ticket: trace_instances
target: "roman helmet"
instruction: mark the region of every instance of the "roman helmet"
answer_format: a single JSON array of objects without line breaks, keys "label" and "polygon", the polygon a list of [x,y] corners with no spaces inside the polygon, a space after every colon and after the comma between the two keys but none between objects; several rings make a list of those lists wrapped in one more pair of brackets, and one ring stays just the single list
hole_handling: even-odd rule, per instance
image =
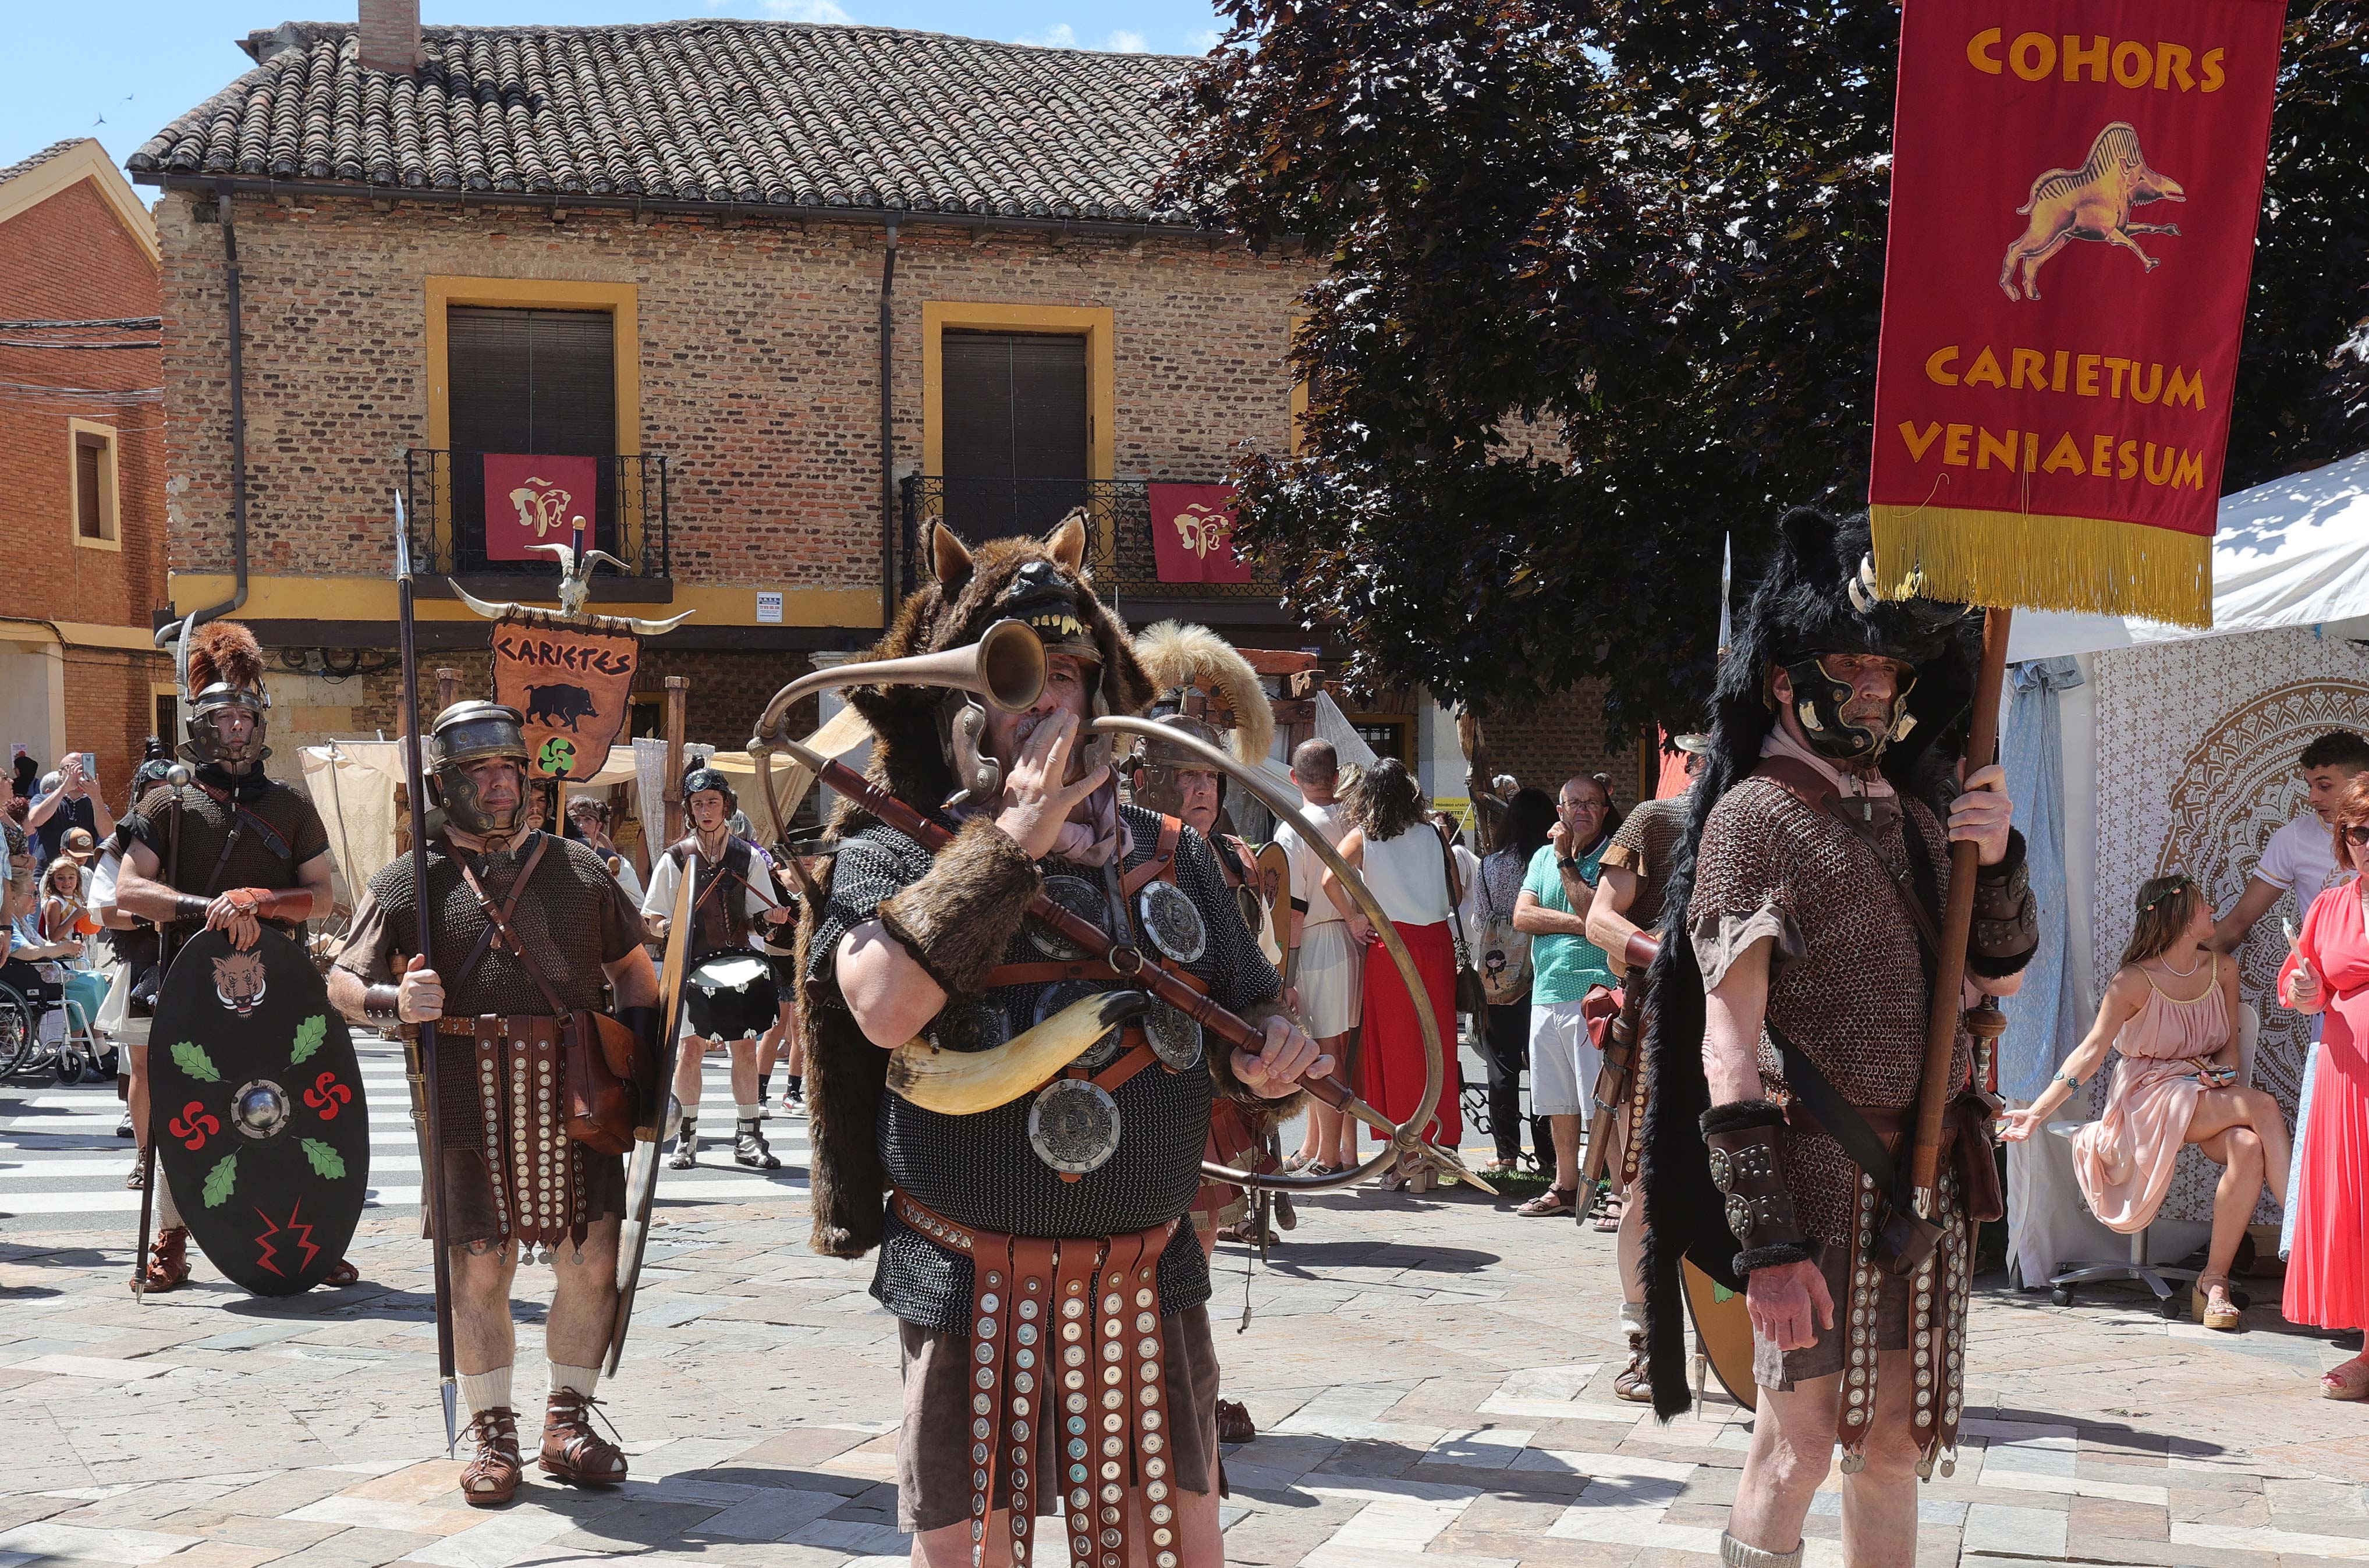
[{"label": "roman helmet", "polygon": [[[431,728],[429,749],[435,796],[451,825],[473,836],[500,840],[517,832],[524,818],[530,755],[519,710],[488,701],[473,699],[454,704],[439,715]],[[468,763],[486,758],[505,758],[517,764],[521,786],[518,805],[497,818],[481,802],[475,782],[469,776]]]},{"label": "roman helmet", "polygon": [[[178,750],[186,761],[200,766],[216,763],[234,773],[244,773],[271,755],[265,742],[269,700],[264,687],[264,665],[261,649],[252,631],[238,623],[218,620],[193,628],[185,623],[177,658],[181,687],[189,706],[185,723],[186,741]],[[223,739],[218,725],[222,715],[234,710],[249,714],[254,723],[246,739],[235,745]]]},{"label": "roman helmet", "polygon": [[[1254,767],[1265,760],[1275,734],[1272,704],[1255,670],[1239,651],[1205,627],[1167,621],[1148,627],[1133,640],[1136,656],[1162,695],[1149,715],[1159,724],[1214,747],[1226,744],[1216,726],[1182,711],[1185,692],[1197,689],[1208,693],[1213,704],[1232,715],[1231,748],[1235,760]],[[1130,776],[1136,804],[1173,815],[1179,798],[1174,774],[1181,770],[1205,770],[1208,764],[1189,757],[1184,749],[1140,738],[1121,770]],[[1229,780],[1219,773],[1219,812],[1224,813]]]},{"label": "roman helmet", "polygon": [[737,792],[726,774],[713,767],[703,764],[689,771],[685,775],[682,785],[682,796],[686,808],[692,795],[704,792],[715,792],[723,797],[728,813],[738,810]]},{"label": "roman helmet", "polygon": [[[1128,778],[1133,804],[1166,815],[1177,815],[1183,800],[1179,774],[1187,772],[1215,772],[1217,776],[1219,810],[1224,812],[1228,776],[1179,747],[1139,737],[1122,769]],[[1224,744],[1218,731],[1207,722],[1164,704],[1156,705],[1150,715],[1153,723],[1214,747]]]}]

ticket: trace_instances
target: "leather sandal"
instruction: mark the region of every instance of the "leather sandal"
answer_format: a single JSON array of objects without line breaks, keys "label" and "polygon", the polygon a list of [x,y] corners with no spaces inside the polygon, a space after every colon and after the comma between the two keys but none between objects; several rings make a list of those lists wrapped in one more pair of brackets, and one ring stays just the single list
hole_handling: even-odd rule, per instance
[{"label": "leather sandal", "polygon": [[143,1270],[144,1288],[147,1293],[163,1293],[177,1288],[189,1278],[190,1267],[187,1258],[188,1230],[181,1226],[163,1230],[154,1240]]},{"label": "leather sandal", "polygon": [[1255,1425],[1245,1405],[1240,1402],[1219,1398],[1215,1403],[1215,1425],[1219,1440],[1225,1445],[1244,1444],[1255,1440],[1258,1435]]},{"label": "leather sandal", "polygon": [[510,1408],[496,1406],[474,1413],[467,1430],[475,1446],[475,1453],[461,1473],[460,1485],[465,1501],[474,1507],[493,1507],[508,1504],[514,1496],[521,1481],[522,1466],[515,1413]]},{"label": "leather sandal", "polygon": [[628,1466],[623,1451],[613,1443],[599,1436],[592,1427],[589,1415],[601,1402],[570,1390],[555,1388],[548,1396],[539,1467],[547,1474],[568,1483],[601,1486],[620,1485],[627,1477]]},{"label": "leather sandal", "polygon": [[1517,1207],[1514,1212],[1520,1217],[1533,1218],[1545,1217],[1567,1217],[1574,1214],[1577,1196],[1575,1189],[1551,1188]]},{"label": "leather sandal", "polygon": [[1650,1379],[1650,1369],[1644,1333],[1631,1331],[1627,1335],[1630,1356],[1628,1364],[1616,1377],[1613,1386],[1617,1398],[1631,1402],[1650,1403],[1653,1399]]},{"label": "leather sandal", "polygon": [[340,1259],[324,1277],[320,1283],[324,1288],[338,1288],[360,1283],[361,1278],[358,1267],[348,1259]]}]

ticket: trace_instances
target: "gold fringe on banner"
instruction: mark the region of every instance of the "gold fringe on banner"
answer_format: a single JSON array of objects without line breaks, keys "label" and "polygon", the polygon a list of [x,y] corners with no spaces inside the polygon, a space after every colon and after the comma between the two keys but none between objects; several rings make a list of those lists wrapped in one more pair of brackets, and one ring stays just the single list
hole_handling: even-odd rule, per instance
[{"label": "gold fringe on banner", "polygon": [[1932,506],[1873,505],[1870,509],[1877,577],[1888,597],[1917,595],[1978,605],[2138,616],[2193,627],[2212,625],[2212,538],[2119,521]]}]

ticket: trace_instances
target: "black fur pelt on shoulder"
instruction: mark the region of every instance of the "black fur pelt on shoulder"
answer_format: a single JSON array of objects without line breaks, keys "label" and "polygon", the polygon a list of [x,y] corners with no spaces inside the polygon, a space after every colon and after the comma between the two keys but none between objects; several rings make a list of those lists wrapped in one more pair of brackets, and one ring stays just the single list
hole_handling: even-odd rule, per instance
[{"label": "black fur pelt on shoulder", "polygon": [[1883,755],[1882,770],[1897,790],[1932,804],[1944,822],[1980,651],[1980,622],[1960,606],[1920,601],[1859,605],[1849,589],[1872,550],[1865,514],[1842,519],[1798,507],[1780,521],[1777,550],[1735,629],[1735,641],[1720,667],[1709,756],[1689,794],[1688,825],[1674,857],[1651,980],[1645,1057],[1650,1099],[1641,1172],[1646,1190],[1645,1260],[1649,1351],[1655,1413],[1665,1421],[1688,1409],[1686,1310],[1678,1270],[1683,1256],[1729,1288],[1741,1288],[1730,1267],[1738,1244],[1725,1225],[1722,1199],[1710,1180],[1700,1120],[1710,1101],[1702,1058],[1706,993],[1686,920],[1703,825],[1721,796],[1756,770],[1763,742],[1777,723],[1766,686],[1770,669],[1799,648],[1879,652],[1909,658],[1918,670],[1908,705],[1918,723]]}]

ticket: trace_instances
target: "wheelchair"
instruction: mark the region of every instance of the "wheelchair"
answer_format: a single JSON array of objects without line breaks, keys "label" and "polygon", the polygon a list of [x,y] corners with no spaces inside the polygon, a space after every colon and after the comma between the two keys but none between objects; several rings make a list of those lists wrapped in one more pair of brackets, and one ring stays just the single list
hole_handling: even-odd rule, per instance
[{"label": "wheelchair", "polygon": [[112,1077],[115,1047],[102,1043],[83,1005],[66,996],[64,966],[55,961],[12,958],[0,965],[0,1081],[23,1080],[50,1074],[62,1086]]}]

